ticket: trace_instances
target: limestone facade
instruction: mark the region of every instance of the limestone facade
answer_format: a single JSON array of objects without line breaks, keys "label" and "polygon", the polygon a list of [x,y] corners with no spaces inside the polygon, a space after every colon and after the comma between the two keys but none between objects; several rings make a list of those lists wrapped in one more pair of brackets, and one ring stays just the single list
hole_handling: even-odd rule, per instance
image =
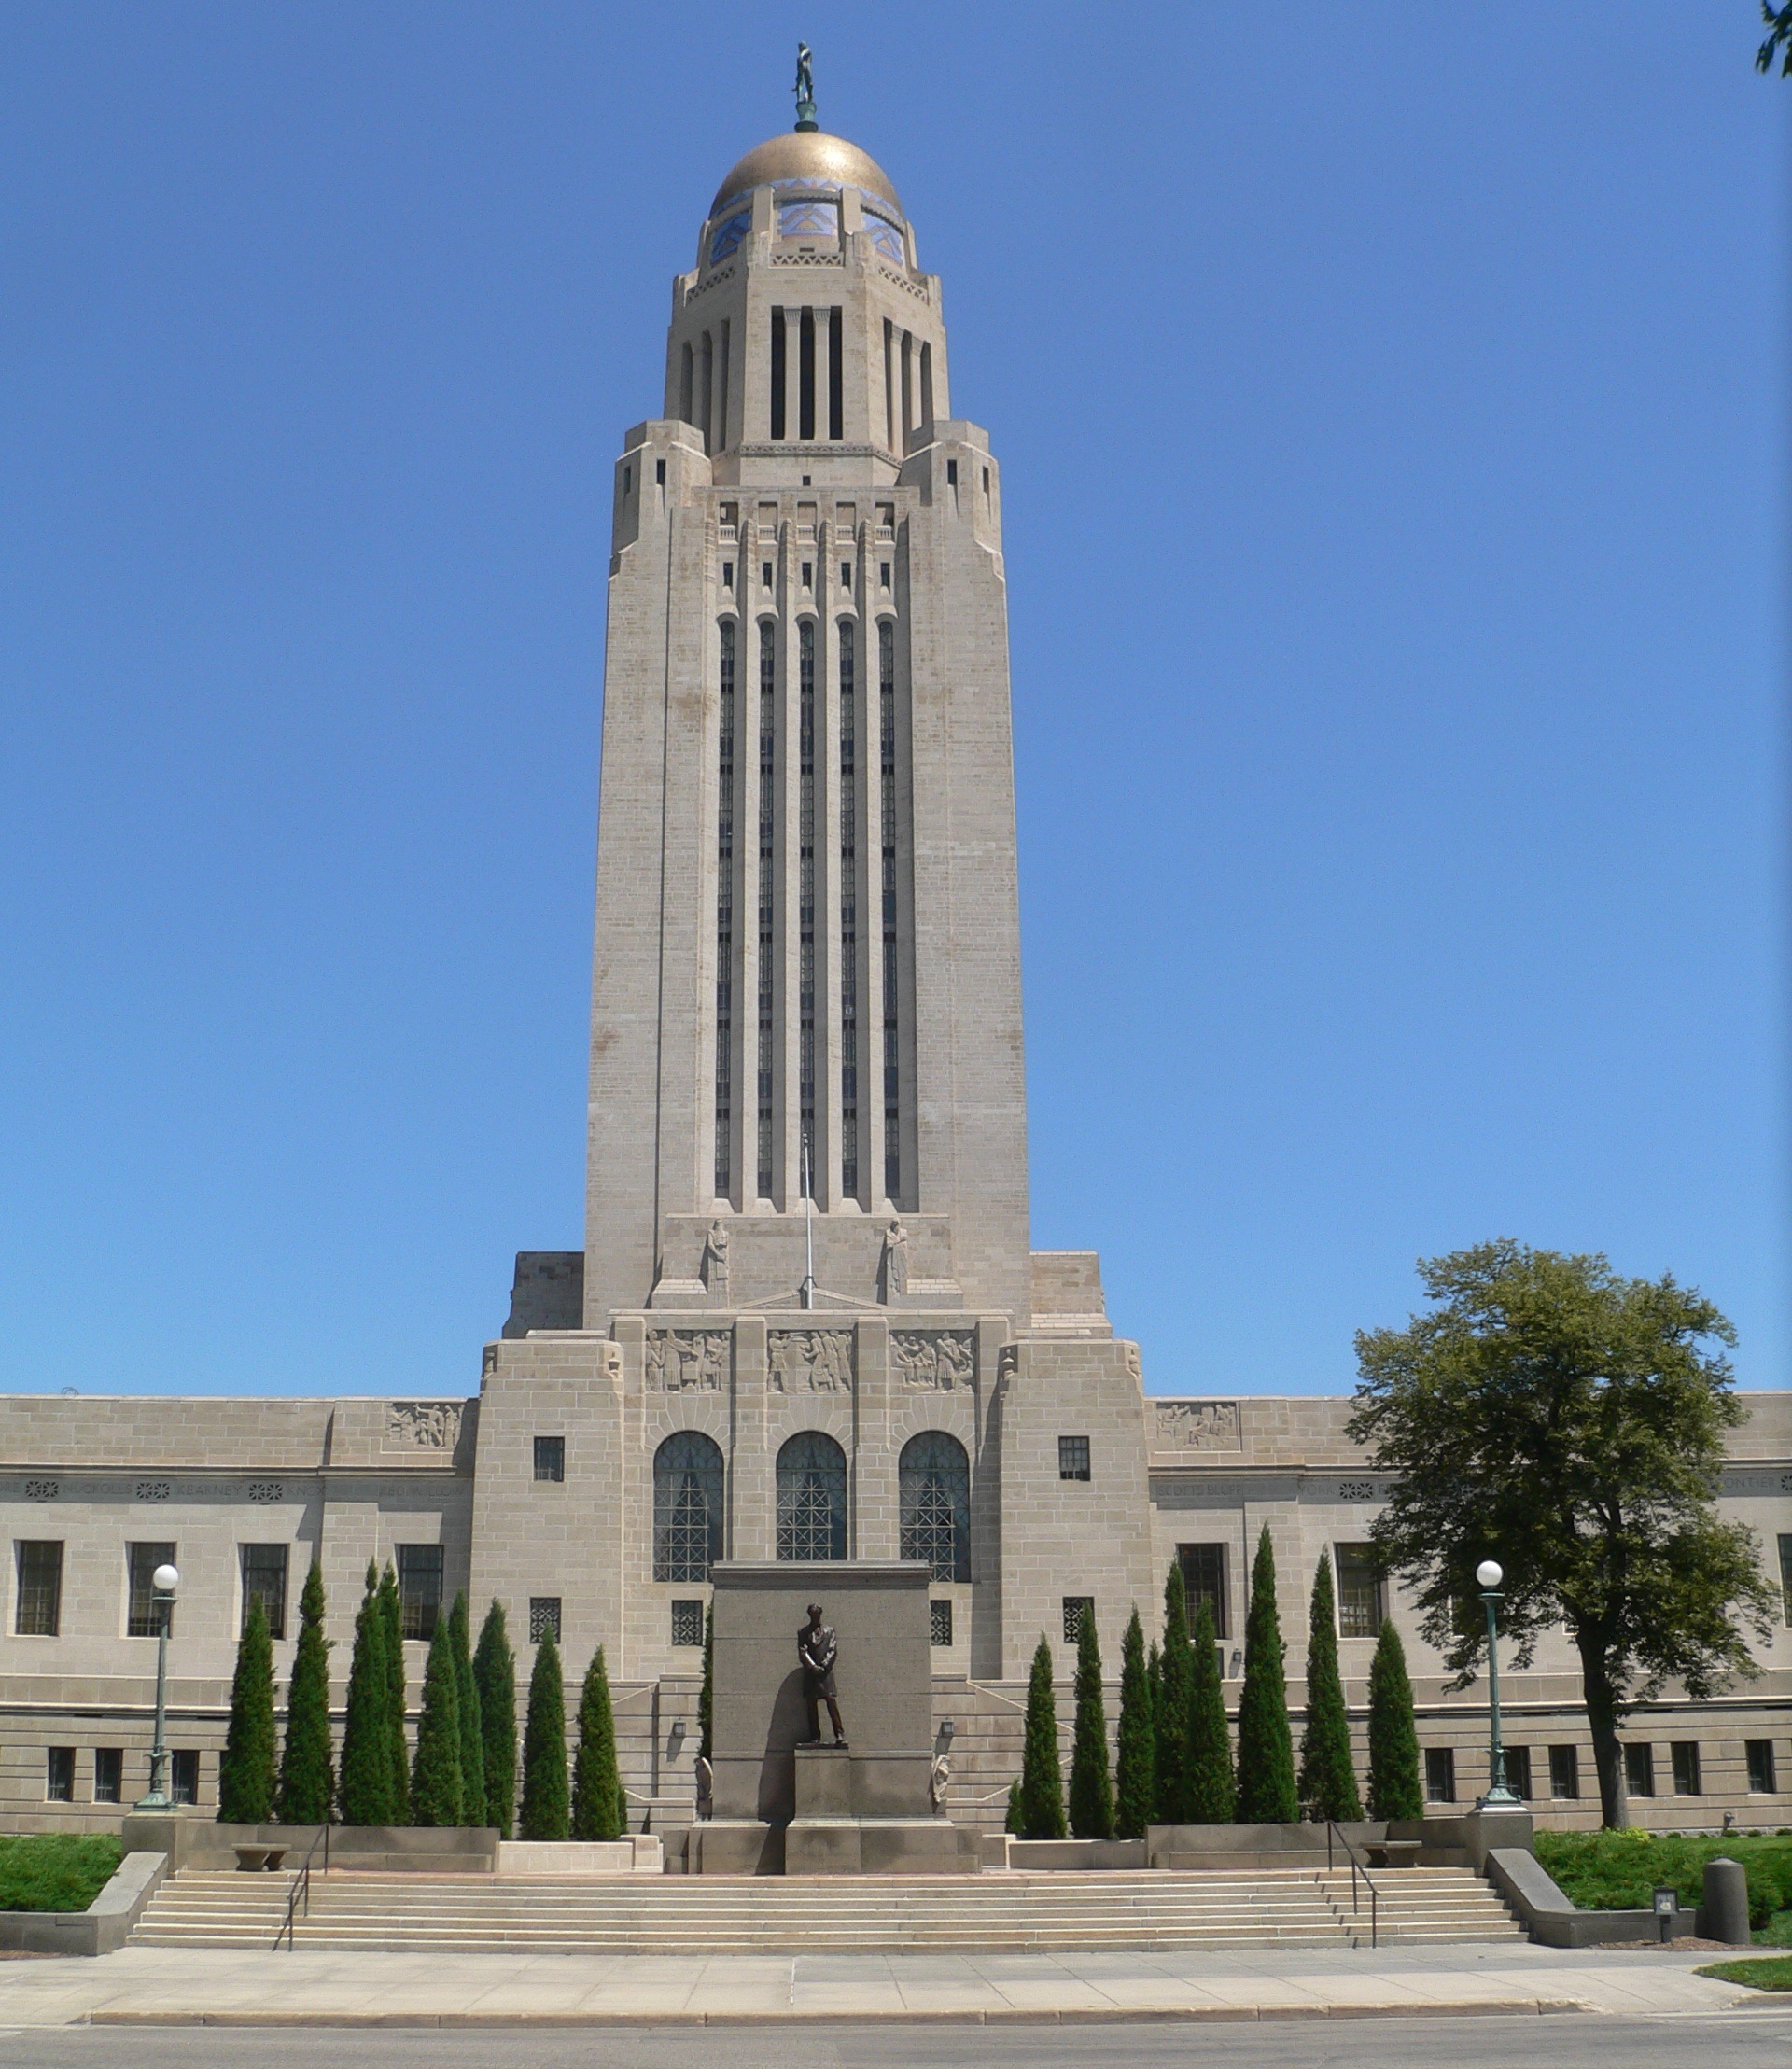
[{"label": "limestone facade", "polygon": [[[417,1629],[460,1588],[504,1604],[525,1681],[540,1628],[558,1629],[572,1686],[599,1642],[613,1677],[625,1785],[643,1823],[687,1820],[711,1560],[927,1560],[933,1714],[954,1724],[952,1815],[996,1825],[1016,1766],[1027,1664],[1043,1631],[1068,1677],[1071,1629],[1087,1603],[1112,1674],[1133,1605],[1155,1633],[1170,1560],[1213,1592],[1227,1678],[1238,1674],[1251,1554],[1266,1522],[1276,1547],[1293,1702],[1300,1704],[1307,1597],[1322,1550],[1351,1573],[1382,1489],[1343,1435],[1346,1401],[1232,1393],[1176,1401],[1148,1394],[1137,1347],[1113,1335],[1094,1253],[1030,1249],[1001,474],[985,432],[950,412],[943,298],[886,174],[842,139],[799,133],[759,147],[723,181],[672,301],[664,414],[629,431],[615,467],[601,779],[584,1251],[520,1255],[507,1326],[486,1348],[476,1398],[198,1401],[18,1397],[0,1402],[0,1509],[9,1539],[0,1645],[0,1811],[10,1824],[107,1823],[114,1752],[126,1803],[145,1787],[156,1643],[133,1632],[132,1546],[170,1547],[183,1576],[170,1655],[175,1777],[211,1805],[244,1591],[284,1568],[283,1684],[307,1565],[323,1562],[339,1697],[366,1562],[399,1561]],[[1668,1699],[1637,1715],[1629,1737],[1653,1749],[1653,1823],[1786,1823],[1792,1799],[1792,1636],[1782,1627],[1761,1654],[1762,1677],[1697,1709]],[[1436,1788],[1465,1801],[1486,1784],[1482,1692],[1449,1696],[1405,1607],[1359,1576],[1340,1612],[1342,1666],[1359,1713],[1378,1615],[1403,1623]],[[1561,1642],[1506,1684],[1508,1742],[1529,1749],[1538,1812],[1589,1823],[1597,1799],[1572,1657]],[[1758,1394],[1732,1444],[1723,1504],[1792,1560],[1792,1399]]]}]

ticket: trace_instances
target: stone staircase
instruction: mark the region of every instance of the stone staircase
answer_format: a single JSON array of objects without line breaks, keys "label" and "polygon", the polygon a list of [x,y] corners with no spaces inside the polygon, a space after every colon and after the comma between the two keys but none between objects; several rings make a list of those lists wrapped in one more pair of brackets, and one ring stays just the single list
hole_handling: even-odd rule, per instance
[{"label": "stone staircase", "polygon": [[[1274,1945],[1370,1945],[1367,1894],[1352,1915],[1350,1872],[1306,1869],[1237,1872],[991,1873],[937,1878],[621,1878],[604,1881],[343,1872],[313,1875],[308,1916],[298,1919],[297,1943],[306,1949],[693,1954],[1249,1948]],[[163,1882],[132,1936],[133,1944],[271,1947],[286,1917],[291,1877],[185,1870]],[[1518,1939],[1522,1929],[1486,1882],[1464,1868],[1407,1868],[1379,1873],[1380,1944]]]}]

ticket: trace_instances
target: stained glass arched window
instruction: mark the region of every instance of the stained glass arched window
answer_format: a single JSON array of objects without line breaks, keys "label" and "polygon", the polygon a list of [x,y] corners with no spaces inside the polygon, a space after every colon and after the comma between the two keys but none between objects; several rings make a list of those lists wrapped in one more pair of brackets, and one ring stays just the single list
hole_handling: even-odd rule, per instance
[{"label": "stained glass arched window", "polygon": [[836,1440],[819,1432],[803,1432],[788,1439],[778,1452],[777,1462],[777,1559],[781,1561],[804,1562],[844,1559],[847,1556],[846,1457]]},{"label": "stained glass arched window", "polygon": [[905,1443],[899,1460],[900,1558],[928,1563],[934,1580],[968,1582],[970,1578],[969,1472],[966,1449],[956,1438],[943,1432],[924,1432]]},{"label": "stained glass arched window", "polygon": [[682,1431],[666,1437],[654,1456],[654,1541],[653,1576],[656,1581],[707,1582],[711,1564],[723,1556],[723,1459],[716,1441],[699,1432]]}]

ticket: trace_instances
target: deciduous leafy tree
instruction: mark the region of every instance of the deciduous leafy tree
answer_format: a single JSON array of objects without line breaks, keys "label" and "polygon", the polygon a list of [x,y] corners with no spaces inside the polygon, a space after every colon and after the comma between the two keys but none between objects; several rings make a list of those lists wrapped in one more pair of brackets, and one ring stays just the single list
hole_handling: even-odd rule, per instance
[{"label": "deciduous leafy tree", "polygon": [[220,1822],[259,1824],[272,1821],[275,1782],[274,1688],[272,1645],[264,1606],[259,1595],[251,1597],[239,1645],[232,1685],[226,1742],[220,1761],[217,1818]]},{"label": "deciduous leafy tree", "polygon": [[1287,1712],[1283,1645],[1280,1633],[1275,1566],[1267,1524],[1262,1530],[1253,1565],[1239,1721],[1238,1770],[1236,1821],[1243,1824],[1295,1822],[1299,1816],[1291,1733]]},{"label": "deciduous leafy tree", "polygon": [[1757,70],[1764,74],[1771,73],[1776,55],[1782,55],[1781,71],[1783,77],[1792,77],[1792,3],[1776,7],[1762,0],[1762,16],[1770,33],[1757,50],[1756,62]]},{"label": "deciduous leafy tree", "polygon": [[1192,1647],[1192,1672],[1184,1762],[1184,1814],[1188,1823],[1211,1824],[1232,1823],[1236,1806],[1236,1786],[1231,1745],[1219,1665],[1217,1642],[1210,1605],[1204,1597],[1198,1601]]},{"label": "deciduous leafy tree", "polygon": [[515,1709],[516,1705],[514,1657],[508,1640],[503,1606],[495,1599],[488,1609],[473,1660],[473,1673],[479,1698],[486,1822],[507,1839],[512,1836],[515,1808],[517,1754]]},{"label": "deciduous leafy tree", "polygon": [[334,1793],[329,1690],[329,1643],[323,1632],[326,1599],[320,1566],[313,1561],[301,1600],[301,1623],[288,1694],[287,1726],[282,1754],[277,1798],[279,1822],[289,1824],[314,1824],[328,1822]]},{"label": "deciduous leafy tree", "polygon": [[1143,1838],[1155,1812],[1155,1751],[1151,1686],[1141,1622],[1135,1605],[1124,1636],[1119,1717],[1117,1726],[1115,1827],[1120,1838]]},{"label": "deciduous leafy tree", "polygon": [[543,1629],[530,1679],[524,1739],[524,1782],[519,1822],[520,1838],[536,1840],[565,1840],[568,1836],[569,1816],[564,1687],[557,1646],[550,1628]]},{"label": "deciduous leafy tree", "polygon": [[1156,1713],[1156,1782],[1158,1823],[1172,1824],[1186,1822],[1185,1768],[1194,1660],[1188,1640],[1185,1590],[1180,1562],[1172,1559],[1166,1581],[1164,1635],[1160,1660]]},{"label": "deciduous leafy tree", "polygon": [[479,1695],[473,1671],[469,1638],[469,1615],[465,1591],[457,1591],[450,1619],[451,1644],[455,1667],[461,1782],[461,1824],[479,1827],[488,1824],[484,1774],[483,1725]]},{"label": "deciduous leafy tree", "polygon": [[1108,1756],[1101,1661],[1093,1606],[1087,1606],[1079,1621],[1074,1698],[1075,1706],[1069,1797],[1069,1825],[1074,1838],[1109,1840],[1114,1837],[1114,1798]]},{"label": "deciduous leafy tree", "polygon": [[1530,1666],[1540,1635],[1564,1624],[1577,1651],[1605,1824],[1627,1822],[1619,1729],[1631,1708],[1674,1681],[1693,1701],[1705,1701],[1729,1677],[1756,1674],[1745,1631],[1767,1638],[1774,1600],[1761,1575],[1754,1532],[1715,1514],[1726,1432],[1744,1419],[1722,1349],[1735,1332],[1711,1301],[1673,1280],[1623,1279],[1602,1255],[1569,1256],[1501,1240],[1420,1264],[1421,1279],[1435,1306],[1405,1327],[1359,1334],[1357,1406],[1348,1432],[1395,1481],[1372,1533],[1387,1567],[1409,1584],[1425,1638],[1442,1651],[1460,1688],[1473,1681],[1487,1642],[1475,1567],[1491,1556],[1505,1568],[1501,1636],[1518,1671]]},{"label": "deciduous leafy tree", "polygon": [[389,1716],[389,1686],[385,1641],[385,1625],[377,1598],[378,1572],[370,1560],[363,1599],[357,1618],[351,1662],[341,1771],[341,1815],[344,1825],[383,1826],[395,1822],[392,1792]]},{"label": "deciduous leafy tree", "polygon": [[1353,1768],[1348,1714],[1341,1682],[1337,1648],[1336,1599],[1330,1553],[1321,1553],[1310,1601],[1307,1670],[1307,1715],[1301,1748],[1298,1795],[1318,1818],[1343,1821],[1361,1820],[1362,1809]]},{"label": "deciduous leafy tree", "polygon": [[1022,1836],[1032,1840],[1066,1838],[1066,1815],[1062,1777],[1059,1762],[1050,1647],[1043,1632],[1031,1664],[1025,1716],[1019,1809]]},{"label": "deciduous leafy tree", "polygon": [[617,1764],[612,1705],[602,1644],[597,1645],[583,1681],[579,1711],[577,1749],[573,1768],[570,1814],[571,1837],[581,1840],[615,1840],[626,1829],[625,1804]]},{"label": "deciduous leafy tree", "polygon": [[1411,1688],[1402,1643],[1392,1617],[1383,1621],[1370,1672],[1369,1757],[1369,1814],[1378,1821],[1422,1817],[1419,1750]]},{"label": "deciduous leafy tree", "polygon": [[458,1826],[462,1822],[461,1740],[458,1709],[458,1685],[450,1619],[439,1619],[427,1658],[410,1795],[411,1818],[413,1825],[441,1827]]}]

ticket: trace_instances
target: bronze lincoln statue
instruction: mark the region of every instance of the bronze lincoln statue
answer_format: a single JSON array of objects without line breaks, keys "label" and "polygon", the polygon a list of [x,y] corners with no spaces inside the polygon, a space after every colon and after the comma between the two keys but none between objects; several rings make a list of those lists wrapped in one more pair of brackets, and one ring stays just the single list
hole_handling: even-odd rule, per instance
[{"label": "bronze lincoln statue", "polygon": [[838,1648],[835,1631],[822,1623],[822,1606],[813,1603],[807,1607],[808,1623],[800,1629],[797,1641],[808,1724],[807,1746],[820,1745],[819,1705],[825,1702],[836,1749],[847,1746],[838,1705],[834,1673]]}]

